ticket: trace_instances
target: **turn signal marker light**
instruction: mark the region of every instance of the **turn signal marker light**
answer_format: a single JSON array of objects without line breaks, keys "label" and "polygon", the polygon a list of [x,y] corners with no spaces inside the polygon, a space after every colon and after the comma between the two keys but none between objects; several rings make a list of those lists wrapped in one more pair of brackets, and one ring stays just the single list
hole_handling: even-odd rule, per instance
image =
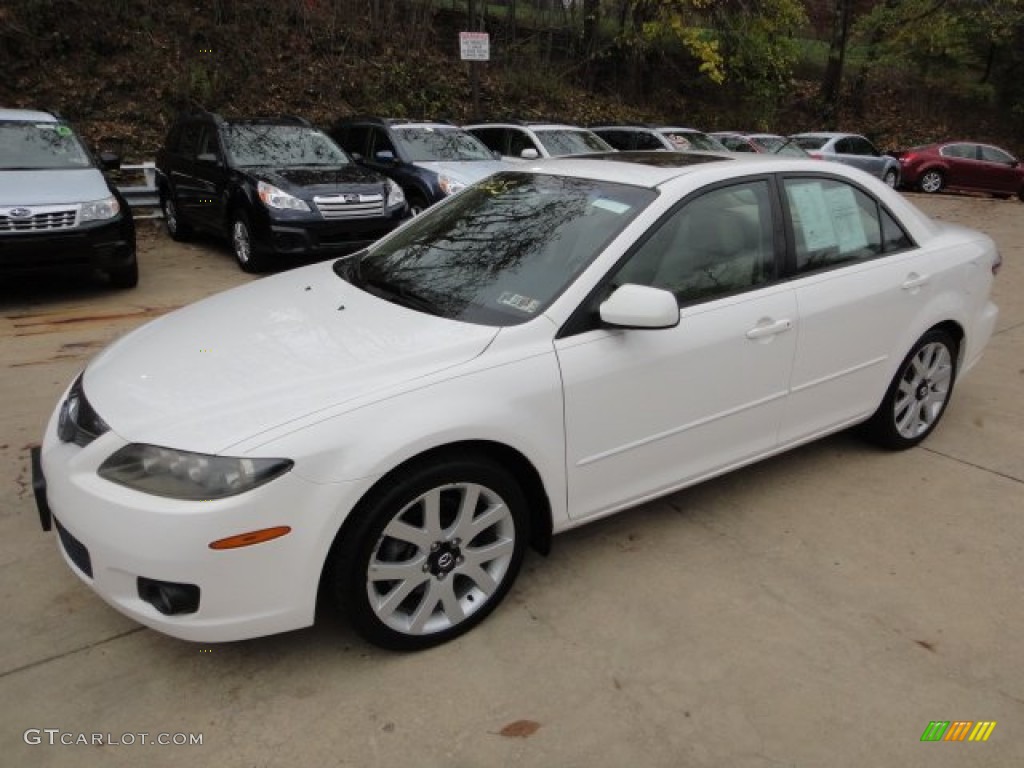
[{"label": "turn signal marker light", "polygon": [[208,546],[215,550],[221,550],[245,547],[269,541],[287,535],[292,529],[288,526],[279,526],[231,536],[212,542]]}]

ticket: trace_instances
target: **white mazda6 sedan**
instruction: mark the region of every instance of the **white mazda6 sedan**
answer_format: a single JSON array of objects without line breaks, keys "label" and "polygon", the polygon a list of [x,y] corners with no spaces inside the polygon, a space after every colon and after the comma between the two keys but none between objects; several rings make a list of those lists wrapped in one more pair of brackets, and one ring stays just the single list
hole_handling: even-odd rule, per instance
[{"label": "white mazda6 sedan", "polygon": [[888,449],[914,447],[938,425],[957,380],[979,360],[997,319],[989,293],[1001,258],[987,235],[931,220],[883,183],[854,168],[802,159],[674,153],[622,153],[545,162],[489,177],[423,214],[368,249],[340,260],[290,271],[212,297],[144,325],[99,354],[69,386],[32,457],[34,486],[44,528],[55,527],[64,559],[79,577],[122,613],[171,636],[206,642],[254,637],[310,625],[320,595],[340,604],[353,626],[372,643],[395,649],[422,649],[454,638],[484,619],[510,590],[528,545],[546,551],[553,535],[856,424]]}]

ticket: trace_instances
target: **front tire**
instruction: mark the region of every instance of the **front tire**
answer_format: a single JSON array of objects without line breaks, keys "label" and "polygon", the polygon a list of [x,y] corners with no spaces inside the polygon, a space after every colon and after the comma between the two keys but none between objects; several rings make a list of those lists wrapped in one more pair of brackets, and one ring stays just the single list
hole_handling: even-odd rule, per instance
[{"label": "front tire", "polygon": [[923,173],[918,182],[919,189],[923,192],[931,194],[937,193],[941,191],[945,185],[945,180],[943,174],[937,170],[930,170]]},{"label": "front tire", "polygon": [[902,450],[916,446],[934,430],[944,413],[952,393],[956,375],[957,343],[948,332],[936,329],[925,334],[915,345],[901,364],[878,409],[866,425],[868,436],[887,449]]},{"label": "front tire", "polygon": [[529,535],[526,499],[514,477],[494,462],[469,456],[450,456],[442,460],[416,466],[385,483],[360,506],[354,526],[346,530],[332,553],[333,587],[355,630],[371,643],[391,650],[418,650],[435,646],[461,635],[480,623],[505,597],[519,571]]},{"label": "front tire", "polygon": [[898,175],[897,171],[893,169],[889,169],[884,175],[882,181],[891,188],[896,188],[898,181]]},{"label": "front tire", "polygon": [[251,273],[256,273],[264,271],[266,267],[264,258],[257,251],[253,240],[251,227],[249,219],[245,212],[241,210],[236,210],[232,217],[231,232],[231,244],[233,253],[240,267],[245,271]]},{"label": "front tire", "polygon": [[137,258],[134,254],[129,264],[108,269],[107,274],[111,287],[121,290],[125,290],[137,287],[139,272]]}]

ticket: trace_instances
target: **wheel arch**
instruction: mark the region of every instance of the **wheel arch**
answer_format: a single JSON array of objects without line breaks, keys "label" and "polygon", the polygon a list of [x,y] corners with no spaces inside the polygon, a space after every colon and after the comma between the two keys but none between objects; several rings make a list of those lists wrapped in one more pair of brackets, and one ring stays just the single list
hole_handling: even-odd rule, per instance
[{"label": "wheel arch", "polygon": [[526,497],[530,522],[530,546],[540,554],[547,555],[550,551],[553,534],[553,520],[551,504],[539,472],[530,460],[518,450],[500,442],[485,440],[463,440],[433,447],[406,459],[383,475],[366,490],[342,523],[335,536],[321,570],[321,584],[324,584],[324,575],[334,558],[333,553],[359,523],[365,513],[365,506],[381,488],[394,480],[398,475],[409,472],[421,465],[439,462],[452,457],[488,458],[512,472]]}]

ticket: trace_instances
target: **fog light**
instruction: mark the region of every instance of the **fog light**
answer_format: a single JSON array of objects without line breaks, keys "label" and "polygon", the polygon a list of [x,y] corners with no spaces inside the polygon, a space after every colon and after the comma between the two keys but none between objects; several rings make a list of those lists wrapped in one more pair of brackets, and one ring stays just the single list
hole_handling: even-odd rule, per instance
[{"label": "fog light", "polygon": [[151,604],[161,613],[165,615],[172,615],[194,613],[199,609],[200,591],[198,585],[166,582],[140,577],[136,580],[139,598]]}]

